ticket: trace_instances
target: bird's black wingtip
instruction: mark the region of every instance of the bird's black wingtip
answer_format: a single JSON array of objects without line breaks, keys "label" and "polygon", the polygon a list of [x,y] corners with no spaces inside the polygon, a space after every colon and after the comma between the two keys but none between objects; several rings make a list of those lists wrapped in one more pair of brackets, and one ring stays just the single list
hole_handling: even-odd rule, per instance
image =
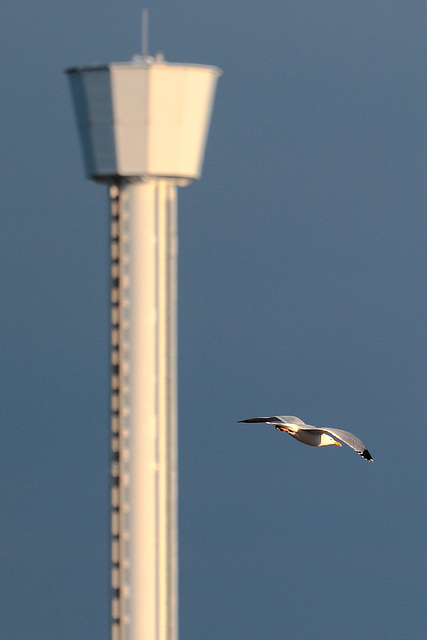
[{"label": "bird's black wingtip", "polygon": [[373,459],[371,455],[367,449],[364,449],[364,450],[360,455],[368,461],[371,462],[373,462]]}]

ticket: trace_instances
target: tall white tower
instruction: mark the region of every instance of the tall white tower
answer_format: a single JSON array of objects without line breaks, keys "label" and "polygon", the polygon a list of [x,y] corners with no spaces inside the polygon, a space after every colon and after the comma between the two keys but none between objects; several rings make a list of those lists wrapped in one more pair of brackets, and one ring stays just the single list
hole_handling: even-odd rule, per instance
[{"label": "tall white tower", "polygon": [[167,63],[160,54],[155,57],[139,56],[129,63],[116,63],[68,69],[87,176],[109,186],[111,213],[111,391],[112,466],[111,470],[112,640],[178,640],[177,471],[177,350],[176,346],[177,256],[177,188],[200,177],[217,78],[221,72],[217,67]]}]

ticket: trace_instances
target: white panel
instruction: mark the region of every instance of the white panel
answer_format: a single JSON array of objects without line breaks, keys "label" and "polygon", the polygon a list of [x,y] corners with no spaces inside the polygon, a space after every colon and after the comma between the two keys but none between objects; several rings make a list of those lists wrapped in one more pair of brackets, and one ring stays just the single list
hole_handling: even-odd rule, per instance
[{"label": "white panel", "polygon": [[111,68],[112,99],[114,114],[115,137],[118,171],[120,175],[141,175],[146,173],[147,167],[147,130],[148,68],[138,68],[133,65],[120,66],[116,65]]},{"label": "white panel", "polygon": [[148,172],[153,175],[176,175],[176,168],[178,164],[178,131],[181,126],[183,97],[182,69],[156,65],[150,71],[149,118],[150,126],[148,132],[149,145]]},{"label": "white panel", "polygon": [[180,153],[179,158],[179,167],[183,168],[183,173],[200,177],[210,121],[217,78],[217,74],[209,73],[204,70],[188,68],[186,72],[185,92],[184,96],[185,104],[183,112],[184,116],[181,131],[181,138],[179,142]]},{"label": "white panel", "polygon": [[163,175],[199,178],[207,131],[210,120],[213,92],[218,74],[214,69],[188,66],[163,65],[153,65],[150,74],[149,117],[150,127],[148,132],[149,140],[148,173],[152,175]]}]

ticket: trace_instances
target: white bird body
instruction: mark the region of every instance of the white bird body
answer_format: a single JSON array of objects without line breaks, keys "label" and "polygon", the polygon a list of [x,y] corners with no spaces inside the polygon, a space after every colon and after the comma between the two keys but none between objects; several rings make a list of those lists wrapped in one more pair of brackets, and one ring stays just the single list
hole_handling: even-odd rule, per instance
[{"label": "white bird body", "polygon": [[300,442],[307,445],[317,447],[333,445],[342,446],[335,438],[340,440],[351,448],[368,461],[373,462],[372,456],[362,442],[355,436],[352,433],[338,429],[326,427],[319,428],[312,425],[305,424],[302,420],[294,416],[272,416],[247,419],[238,422],[247,423],[264,423],[273,425],[278,430],[286,432]]}]

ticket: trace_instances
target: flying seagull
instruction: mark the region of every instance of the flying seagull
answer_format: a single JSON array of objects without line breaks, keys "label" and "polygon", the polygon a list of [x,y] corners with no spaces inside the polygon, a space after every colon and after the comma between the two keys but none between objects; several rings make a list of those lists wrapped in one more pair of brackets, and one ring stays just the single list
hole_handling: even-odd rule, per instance
[{"label": "flying seagull", "polygon": [[318,447],[332,445],[343,446],[335,438],[341,441],[350,447],[369,462],[373,462],[372,456],[362,442],[355,436],[352,433],[338,429],[326,427],[319,428],[314,426],[305,424],[302,420],[294,416],[274,416],[270,417],[261,417],[248,419],[239,421],[241,423],[264,423],[273,425],[277,430],[286,432],[299,441],[310,446]]}]

